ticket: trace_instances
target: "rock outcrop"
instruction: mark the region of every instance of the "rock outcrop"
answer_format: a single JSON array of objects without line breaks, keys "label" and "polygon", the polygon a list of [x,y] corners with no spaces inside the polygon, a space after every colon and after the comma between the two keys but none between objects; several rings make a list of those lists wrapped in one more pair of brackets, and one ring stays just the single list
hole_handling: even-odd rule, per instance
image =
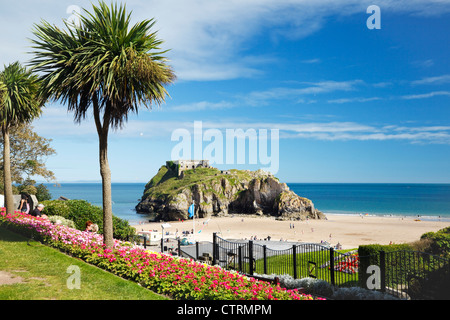
[{"label": "rock outcrop", "polygon": [[194,201],[196,217],[224,216],[235,213],[242,214],[267,215],[274,216],[278,219],[285,220],[324,219],[325,215],[316,209],[311,200],[298,196],[285,183],[281,183],[272,174],[259,170],[255,171],[241,170],[229,170],[225,174],[214,168],[201,168],[185,171],[179,178],[175,169],[168,166],[162,166],[158,172],[146,186],[142,199],[136,207],[137,213],[156,213],[157,220],[172,221],[188,219],[188,208]]}]

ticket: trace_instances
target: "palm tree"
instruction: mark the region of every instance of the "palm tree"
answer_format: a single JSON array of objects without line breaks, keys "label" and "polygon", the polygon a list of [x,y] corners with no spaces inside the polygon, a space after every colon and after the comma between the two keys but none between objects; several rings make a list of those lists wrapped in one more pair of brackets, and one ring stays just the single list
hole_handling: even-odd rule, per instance
[{"label": "palm tree", "polygon": [[64,31],[44,21],[35,27],[33,32],[37,39],[33,40],[34,58],[31,62],[35,69],[43,74],[41,78],[43,85],[42,93],[43,99],[59,100],[67,104],[68,110],[73,111],[75,123],[83,120],[91,108],[93,114],[99,140],[99,161],[102,180],[104,235],[104,242],[107,247],[113,246],[112,204],[111,197],[111,176],[107,154],[109,129],[120,129],[127,120],[129,113],[137,113],[140,105],[151,108],[152,104],[160,105],[168,94],[164,86],[173,82],[175,78],[173,71],[166,63],[167,59],[162,56],[166,51],[161,51],[160,47],[162,43],[151,30],[155,23],[153,19],[143,21],[131,26],[130,16],[123,5],[107,5],[100,1],[98,6],[93,5],[93,13],[84,9],[80,16],[80,25],[70,25],[66,22]]},{"label": "palm tree", "polygon": [[25,123],[29,123],[41,114],[42,100],[38,97],[39,87],[38,77],[29,70],[22,66],[18,61],[5,67],[0,74],[0,87],[4,87],[1,91],[0,106],[0,124],[4,141],[3,150],[4,182],[5,204],[7,213],[14,213],[14,204],[12,188],[9,133],[11,128]]}]

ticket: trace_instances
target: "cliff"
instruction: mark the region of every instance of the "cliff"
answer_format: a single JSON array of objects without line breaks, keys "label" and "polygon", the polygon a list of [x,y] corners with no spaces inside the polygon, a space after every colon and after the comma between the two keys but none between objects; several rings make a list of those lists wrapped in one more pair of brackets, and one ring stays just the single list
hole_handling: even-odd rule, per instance
[{"label": "cliff", "polygon": [[326,216],[316,209],[311,200],[299,196],[289,189],[285,183],[280,183],[276,177],[261,170],[254,171],[242,170],[228,170],[225,174],[215,168],[198,168],[184,171],[179,177],[175,165],[173,169],[169,164],[160,168],[158,172],[146,185],[142,199],[136,207],[137,213],[148,213],[155,212],[158,220],[173,221],[181,219],[188,219],[188,208],[195,200],[195,209],[196,217],[222,216],[234,213],[245,214],[270,215],[282,220],[303,220],[307,218],[314,219],[322,219]]}]

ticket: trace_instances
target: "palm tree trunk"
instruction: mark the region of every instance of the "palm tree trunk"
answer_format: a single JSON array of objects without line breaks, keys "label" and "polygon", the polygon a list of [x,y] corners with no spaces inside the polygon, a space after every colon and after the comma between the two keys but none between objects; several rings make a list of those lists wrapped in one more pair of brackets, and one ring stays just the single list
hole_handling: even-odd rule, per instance
[{"label": "palm tree trunk", "polygon": [[111,171],[109,165],[107,154],[108,141],[108,132],[106,128],[99,137],[99,152],[100,172],[102,179],[102,186],[103,208],[103,233],[104,243],[108,248],[112,248],[114,243],[113,236],[112,204],[111,185]]},{"label": "palm tree trunk", "polygon": [[101,123],[99,106],[98,101],[98,97],[94,94],[93,99],[94,118],[99,139],[99,156],[100,172],[102,180],[102,190],[103,212],[103,240],[107,248],[112,248],[114,244],[113,233],[112,206],[111,183],[111,173],[109,165],[107,153],[108,147],[108,135],[110,114],[106,109],[103,118],[103,124]]},{"label": "palm tree trunk", "polygon": [[4,187],[5,205],[7,214],[14,214],[14,201],[12,187],[11,173],[10,154],[10,147],[9,132],[8,127],[2,126],[2,131],[4,143],[3,149],[4,175]]}]

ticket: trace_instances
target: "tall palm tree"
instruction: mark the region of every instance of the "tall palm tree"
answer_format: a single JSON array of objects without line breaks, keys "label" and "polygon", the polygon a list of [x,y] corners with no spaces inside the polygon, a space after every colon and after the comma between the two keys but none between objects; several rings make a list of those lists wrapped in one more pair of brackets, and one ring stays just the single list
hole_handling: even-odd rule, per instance
[{"label": "tall palm tree", "polygon": [[66,21],[64,31],[44,21],[34,27],[33,32],[37,39],[33,40],[34,57],[31,63],[37,71],[42,73],[42,93],[43,99],[49,98],[67,103],[68,109],[74,112],[74,121],[79,122],[85,118],[89,110],[92,110],[99,140],[99,161],[102,180],[104,235],[104,242],[107,247],[113,246],[112,204],[111,197],[111,176],[107,153],[109,128],[120,129],[126,121],[129,113],[137,113],[140,105],[150,108],[154,104],[160,105],[168,94],[164,86],[173,82],[176,77],[163,54],[167,51],[161,51],[160,47],[162,43],[151,30],[155,23],[153,19],[142,21],[131,26],[130,19],[131,14],[126,12],[126,6],[108,5],[100,1],[98,6],[93,5],[92,13],[85,10],[79,15],[80,25],[69,25]]},{"label": "tall palm tree", "polygon": [[18,61],[5,67],[0,74],[0,87],[3,87],[0,94],[0,124],[4,141],[3,146],[4,186],[6,213],[14,213],[14,206],[11,175],[10,146],[9,133],[11,128],[20,124],[29,123],[41,114],[42,100],[38,97],[39,87],[38,77],[29,70],[22,66]]}]

